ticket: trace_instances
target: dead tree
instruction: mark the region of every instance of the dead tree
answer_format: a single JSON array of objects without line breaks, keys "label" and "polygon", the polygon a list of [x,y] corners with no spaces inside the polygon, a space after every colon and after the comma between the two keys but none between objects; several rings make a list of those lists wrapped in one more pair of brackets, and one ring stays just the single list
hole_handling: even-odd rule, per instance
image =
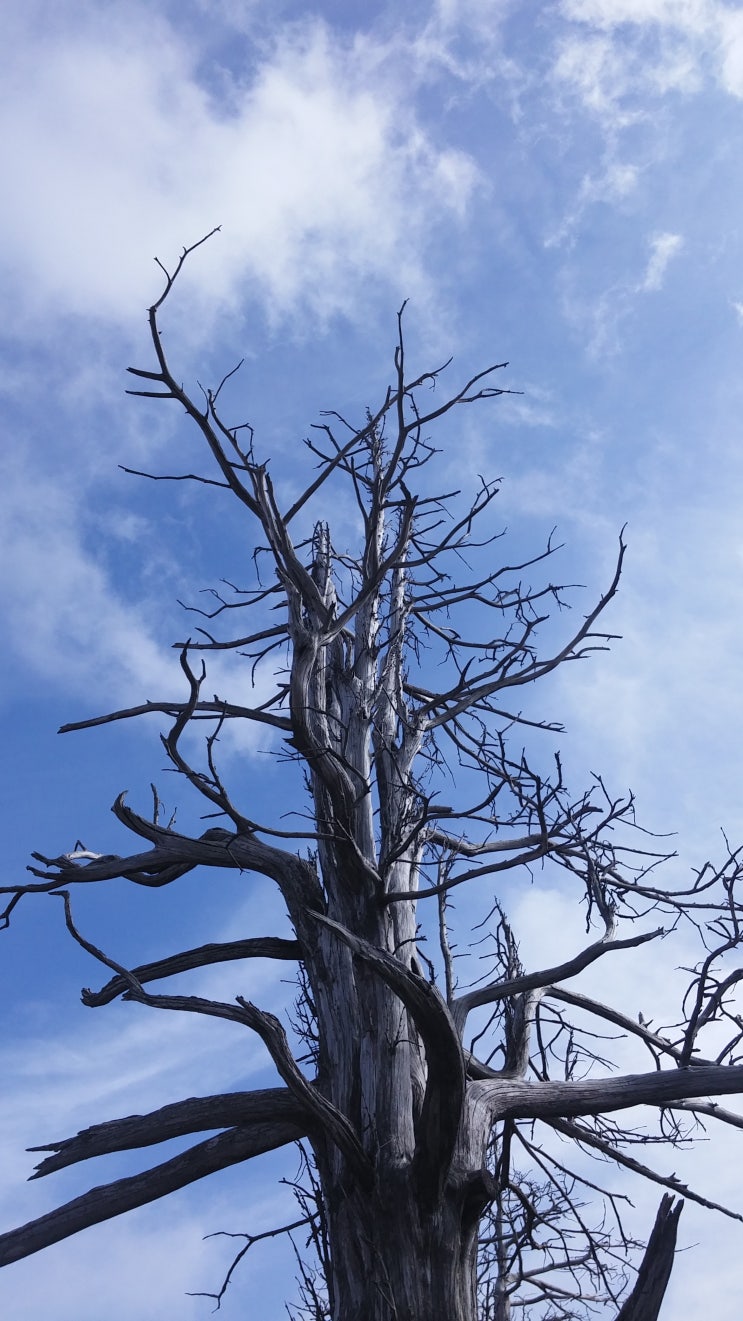
[{"label": "dead tree", "polygon": [[[159,712],[169,722],[162,740],[169,761],[218,821],[196,839],[142,815],[121,796],[112,811],[137,843],[126,857],[81,850],[51,858],[34,853],[33,882],[6,886],[5,927],[17,903],[33,893],[62,897],[68,931],[112,976],[100,990],[82,992],[88,1006],[104,1006],[117,997],[158,1008],[227,1019],[260,1036],[279,1077],[274,1088],[176,1101],[149,1114],[104,1122],[44,1147],[35,1178],[106,1153],[156,1144],[177,1135],[209,1133],[178,1156],[94,1190],[0,1239],[3,1265],[261,1152],[302,1142],[316,1168],[317,1194],[301,1219],[321,1242],[329,1298],[311,1298],[312,1314],[345,1321],[472,1321],[478,1315],[506,1320],[516,1302],[531,1319],[618,1313],[631,1247],[616,1193],[596,1212],[602,1193],[583,1156],[596,1154],[687,1198],[706,1199],[632,1154],[640,1137],[616,1115],[639,1105],[658,1120],[657,1139],[678,1144],[689,1125],[712,1118],[741,1128],[743,1120],[708,1098],[743,1092],[743,1066],[736,1055],[743,1028],[731,999],[742,973],[731,961],[740,942],[739,851],[674,891],[655,879],[659,854],[635,830],[632,799],[615,797],[601,780],[571,796],[558,761],[522,748],[559,727],[530,714],[529,695],[539,679],[609,644],[602,618],[617,590],[625,550],[621,537],[614,575],[597,603],[568,630],[564,588],[529,579],[551,563],[552,545],[525,563],[504,561],[491,519],[498,483],[481,479],[469,501],[430,485],[436,457],[430,433],[459,409],[502,395],[498,363],[441,397],[443,368],[409,376],[400,315],[392,385],[360,424],[329,413],[307,443],[316,468],[302,493],[287,502],[254,452],[251,429],[225,422],[218,389],[194,397],[180,385],[163,349],[158,319],[190,248],[148,313],[155,364],[133,371],[141,396],[178,402],[207,445],[217,473],[192,479],[219,486],[242,507],[263,567],[253,589],[220,595],[208,623],[179,647],[184,694],[64,727],[69,730]],[[167,955],[144,966],[124,967],[75,926],[73,887],[121,877],[144,887],[163,887],[199,866],[267,876],[279,889],[294,937],[256,936]],[[682,921],[696,927],[705,942],[676,1026],[658,1030],[576,989],[587,966],[656,939]],[[261,725],[302,769],[311,805],[308,828],[255,820],[250,801],[236,801],[218,759],[218,736],[233,720]],[[502,902],[503,882],[516,875],[558,877],[586,907],[589,942],[555,967],[524,968]],[[261,956],[297,964],[313,1067],[300,1069],[291,1030],[270,1010],[239,997],[228,1003],[161,988],[173,977],[215,963]],[[485,980],[459,987],[450,928],[451,906],[464,885],[489,898],[492,960]],[[670,1268],[678,1215],[664,1201],[640,1280],[620,1316],[656,1317]],[[272,693],[253,707],[208,692],[206,657],[226,648],[274,676]],[[644,1071],[612,1074],[602,1058],[601,1034],[619,1029],[650,1055]],[[353,504],[361,542],[354,552],[334,543],[326,511],[341,498]],[[206,728],[201,763],[185,750],[184,733]],[[252,622],[225,637],[218,629],[238,615]]]}]

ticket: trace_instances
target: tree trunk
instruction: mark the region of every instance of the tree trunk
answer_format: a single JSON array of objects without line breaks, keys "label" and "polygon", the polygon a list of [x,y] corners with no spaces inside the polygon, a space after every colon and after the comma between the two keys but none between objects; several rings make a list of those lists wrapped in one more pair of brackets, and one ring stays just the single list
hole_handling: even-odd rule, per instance
[{"label": "tree trunk", "polygon": [[451,1183],[438,1204],[430,1210],[422,1209],[415,1179],[409,1170],[386,1178],[368,1199],[357,1189],[349,1196],[345,1188],[336,1188],[329,1198],[328,1214],[333,1274],[333,1321],[461,1321],[477,1321],[476,1267],[478,1222],[487,1194],[487,1182],[480,1177]]}]

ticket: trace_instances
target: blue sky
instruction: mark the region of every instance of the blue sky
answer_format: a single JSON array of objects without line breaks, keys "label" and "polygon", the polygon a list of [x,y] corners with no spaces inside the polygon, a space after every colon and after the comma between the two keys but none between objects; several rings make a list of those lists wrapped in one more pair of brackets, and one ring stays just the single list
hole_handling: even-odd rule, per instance
[{"label": "blue sky", "polygon": [[[741,421],[743,312],[743,7],[714,0],[556,0],[552,4],[457,0],[399,5],[231,0],[89,4],[8,0],[1,57],[0,152],[8,199],[0,220],[4,441],[0,462],[5,842],[5,876],[19,879],[32,849],[58,854],[81,840],[101,852],[127,847],[107,808],[122,788],[144,809],[153,777],[195,829],[195,807],[162,770],[157,721],[58,738],[60,723],[179,691],[173,643],[187,628],[176,600],[248,572],[250,545],[237,513],[203,491],[138,482],[116,466],[186,471],[201,464],[197,443],[175,414],[124,396],[126,365],[149,366],[144,310],[160,289],[154,254],[166,261],[218,223],[223,231],[193,258],[166,318],[169,349],[185,379],[212,381],[245,356],[233,399],[287,490],[295,479],[302,438],[323,407],[362,413],[387,384],[398,306],[407,297],[410,356],[426,368],[453,354],[455,371],[509,358],[507,384],[523,393],[448,429],[445,471],[463,481],[481,471],[505,478],[497,513],[518,547],[539,546],[554,525],[565,544],[560,574],[597,592],[608,581],[620,526],[628,524],[627,570],[610,624],[623,638],[610,654],[557,676],[539,700],[568,727],[563,754],[576,777],[600,770],[618,790],[633,786],[645,825],[679,832],[669,880],[720,851],[720,829],[741,840],[743,574]],[[82,1010],[77,992],[99,973],[65,937],[57,900],[24,905],[2,940],[2,1221],[10,1227],[112,1175],[101,1164],[26,1186],[26,1146],[177,1097],[270,1079],[259,1045],[224,1028],[166,1021],[134,1005]],[[207,1306],[182,1294],[216,1284],[225,1247],[200,1241],[211,1229],[262,1228],[280,1204],[268,1161],[91,1232],[0,1274],[0,1307],[7,1316],[83,1321],[203,1317]],[[122,883],[81,897],[76,913],[88,933],[121,960],[140,960],[205,939],[281,932],[281,915],[266,885],[214,878],[162,893],[130,894]],[[685,1209],[681,1240],[701,1246],[678,1261],[667,1321],[712,1303],[721,1321],[738,1317],[735,1277],[743,1227]],[[581,934],[564,894],[513,894],[529,957],[572,951]],[[266,813],[286,792],[280,768],[251,740],[227,749],[233,774]],[[682,1172],[715,1198],[734,1200],[739,1145],[730,1135],[690,1157]],[[286,1271],[271,1248],[257,1248],[235,1287],[235,1300],[261,1296],[267,1319],[279,1318]],[[670,973],[632,960],[612,974],[611,995],[630,1012],[662,1005]],[[248,993],[262,1004],[292,993],[269,967],[203,976],[214,994]],[[224,690],[245,692],[247,678],[234,666],[219,677]],[[642,1224],[657,1199],[637,1193]]]}]

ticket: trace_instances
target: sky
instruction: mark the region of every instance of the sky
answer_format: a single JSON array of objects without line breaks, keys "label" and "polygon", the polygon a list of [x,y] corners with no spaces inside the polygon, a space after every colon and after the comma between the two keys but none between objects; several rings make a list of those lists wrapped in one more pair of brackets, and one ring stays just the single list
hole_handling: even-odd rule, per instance
[{"label": "sky", "polygon": [[[622,637],[609,653],[558,673],[539,697],[567,729],[562,754],[576,778],[600,771],[619,792],[632,787],[644,825],[674,834],[670,883],[741,838],[743,575],[741,412],[743,331],[743,6],[714,0],[413,0],[407,4],[225,0],[96,3],[6,0],[0,63],[0,154],[7,199],[0,218],[4,434],[0,455],[0,594],[4,630],[2,702],[6,883],[21,879],[32,849],[56,855],[82,843],[103,853],[126,849],[108,807],[123,788],[144,812],[152,779],[179,809],[182,829],[200,829],[195,808],[163,770],[157,720],[58,737],[59,724],[180,692],[173,644],[188,629],[178,602],[250,572],[250,542],[238,514],[202,488],[146,483],[119,470],[194,471],[203,459],[177,413],[125,396],[127,365],[150,366],[145,310],[162,288],[158,267],[219,224],[222,231],[193,256],[166,315],[167,346],[185,380],[213,382],[244,358],[231,398],[288,492],[306,458],[301,441],[324,408],[363,412],[382,396],[391,370],[397,311],[404,299],[410,356],[423,370],[453,356],[453,374],[508,359],[503,383],[520,392],[449,428],[443,471],[463,482],[481,472],[504,477],[496,513],[516,547],[539,547],[556,527],[564,581],[586,584],[586,603],[609,582],[620,528],[627,524],[627,567],[609,624]],[[271,1084],[261,1047],[233,1026],[177,1022],[137,1006],[80,1007],[79,988],[100,981],[96,966],[65,937],[58,899],[22,904],[2,940],[0,1217],[9,1228],[136,1164],[117,1157],[27,1185],[29,1146],[190,1094]],[[261,1230],[294,1207],[278,1176],[294,1171],[270,1156],[72,1240],[0,1273],[0,1311],[27,1321],[182,1320],[209,1315],[209,1303],[183,1295],[217,1286],[230,1250],[211,1230]],[[81,896],[76,912],[87,933],[126,963],[209,940],[286,931],[267,882],[187,877],[175,891],[130,894],[122,882]],[[743,1226],[687,1205],[674,1272],[664,1321],[713,1305],[718,1321],[734,1321]],[[551,889],[512,894],[512,913],[533,964],[574,950],[581,936],[566,895]],[[710,1197],[735,1202],[740,1141],[731,1131],[686,1155],[664,1156]],[[287,1260],[267,1244],[253,1247],[223,1314],[259,1297],[267,1321],[282,1317]],[[630,1013],[661,1006],[682,954],[662,947],[663,959],[611,969],[610,993]],[[249,813],[286,793],[281,766],[252,737],[227,749]],[[239,973],[209,970],[197,984],[203,993],[290,1004],[284,972],[259,963]],[[232,665],[218,679],[232,694],[248,691],[248,677]],[[639,1223],[649,1225],[658,1197],[637,1189]]]}]

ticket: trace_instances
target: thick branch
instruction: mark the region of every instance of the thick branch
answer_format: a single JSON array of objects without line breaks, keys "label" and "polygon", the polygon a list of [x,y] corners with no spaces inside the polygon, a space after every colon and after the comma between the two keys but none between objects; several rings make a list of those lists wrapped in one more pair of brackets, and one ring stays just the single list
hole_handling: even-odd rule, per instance
[{"label": "thick branch", "polygon": [[590,1078],[579,1081],[547,1081],[531,1082],[505,1078],[483,1080],[472,1084],[492,1111],[493,1119],[544,1119],[595,1114],[643,1105],[665,1108],[684,1098],[743,1094],[743,1065],[702,1065],[697,1067],[664,1070],[597,1079]]},{"label": "thick branch", "polygon": [[284,1121],[262,1123],[250,1129],[232,1128],[145,1172],[97,1187],[59,1208],[25,1225],[0,1236],[0,1267],[19,1260],[91,1226],[158,1199],[216,1171],[301,1139],[307,1135],[307,1126]]},{"label": "thick branch", "polygon": [[684,1205],[682,1200],[675,1201],[671,1194],[666,1194],[661,1201],[640,1267],[635,1285],[619,1312],[616,1321],[657,1321],[673,1265],[679,1218]]},{"label": "thick branch", "polygon": [[190,1133],[236,1126],[245,1129],[271,1122],[292,1123],[301,1128],[308,1128],[308,1116],[296,1098],[286,1088],[273,1088],[250,1092],[238,1092],[212,1096],[191,1098],[170,1104],[148,1114],[130,1116],[90,1126],[70,1138],[27,1149],[33,1152],[49,1151],[55,1153],[41,1161],[30,1178],[37,1179],[92,1157],[151,1145]]},{"label": "thick branch", "polygon": [[121,877],[145,886],[160,887],[198,866],[229,868],[265,875],[277,883],[285,899],[294,925],[300,922],[305,905],[322,909],[324,901],[313,865],[295,854],[263,842],[247,827],[238,834],[218,827],[208,829],[198,840],[182,835],[141,816],[128,806],[122,792],[113,805],[112,810],[117,819],[135,834],[150,841],[154,846],[150,851],[123,858],[116,855],[93,855],[93,860],[80,865],[71,854],[52,859],[39,854],[32,855],[57,872],[30,868],[45,883],[0,887],[0,893],[19,893],[54,890],[61,884],[101,881]]},{"label": "thick branch", "polygon": [[426,1086],[417,1135],[415,1159],[424,1196],[434,1196],[446,1178],[460,1123],[465,1084],[464,1061],[460,1040],[448,1009],[436,987],[408,969],[390,954],[371,945],[341,925],[318,913],[316,919],[328,927],[394,991],[409,1012],[421,1036],[426,1054],[427,1068]]}]

